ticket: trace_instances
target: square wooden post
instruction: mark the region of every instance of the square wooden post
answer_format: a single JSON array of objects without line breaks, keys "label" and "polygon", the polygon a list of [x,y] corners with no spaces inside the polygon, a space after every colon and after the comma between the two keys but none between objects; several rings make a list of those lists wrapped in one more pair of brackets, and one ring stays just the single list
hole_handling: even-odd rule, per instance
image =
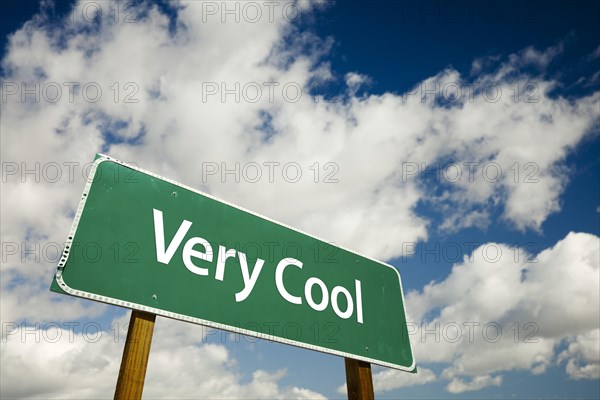
[{"label": "square wooden post", "polygon": [[345,364],[347,388],[348,400],[374,400],[374,393],[372,379],[371,367],[370,363],[349,358],[345,358]]},{"label": "square wooden post", "polygon": [[132,310],[129,326],[124,349],[117,383],[114,398],[116,400],[137,400],[141,399],[143,390],[145,377],[151,344],[156,315],[138,310]]}]

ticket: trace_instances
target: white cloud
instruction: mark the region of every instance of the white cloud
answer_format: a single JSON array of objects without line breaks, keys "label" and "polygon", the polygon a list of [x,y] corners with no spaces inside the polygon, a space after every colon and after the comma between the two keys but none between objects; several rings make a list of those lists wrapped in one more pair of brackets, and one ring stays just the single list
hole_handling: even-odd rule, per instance
[{"label": "white cloud", "polygon": [[[75,333],[61,324],[26,330],[20,328],[3,337],[1,354],[2,378],[1,394],[3,398],[109,398],[113,396],[120,363],[124,337],[122,326],[128,321],[123,317],[111,323],[112,329],[99,332],[95,326],[83,333]],[[198,398],[199,394],[204,398],[325,399],[320,393],[297,387],[281,387],[278,381],[286,375],[286,370],[272,371],[256,370],[247,384],[239,382],[246,377],[235,371],[236,360],[231,358],[225,346],[201,343],[204,331],[201,327],[161,318],[157,318],[144,389],[144,396],[150,398]],[[120,332],[122,336],[116,336],[115,332]]]},{"label": "white cloud", "polygon": [[540,51],[531,46],[526,48],[517,55],[511,55],[513,61],[525,64],[534,64],[542,68],[547,67],[549,63],[555,59],[559,54],[563,52],[564,48],[564,43],[562,42],[557,45],[544,50]]},{"label": "white cloud", "polygon": [[[427,239],[428,221],[415,213],[417,201],[433,198],[434,188],[406,172],[409,164],[432,166],[448,157],[463,167],[460,180],[448,183],[449,194],[438,204],[449,222],[468,214],[472,217],[454,226],[485,225],[492,209],[502,207],[505,219],[519,229],[539,229],[547,216],[559,210],[559,198],[569,177],[560,164],[569,150],[582,139],[597,116],[599,93],[573,101],[546,96],[555,82],[524,76],[509,80],[505,72],[495,72],[477,77],[484,86],[493,84],[498,96],[479,92],[456,71],[449,69],[417,85],[417,92],[407,96],[388,94],[353,97],[353,87],[365,78],[357,73],[349,74],[348,100],[342,103],[317,102],[307,94],[311,80],[332,76],[326,63],[318,62],[330,45],[309,34],[300,33],[283,19],[253,23],[221,23],[219,16],[207,17],[198,3],[180,3],[177,32],[169,31],[167,17],[151,6],[137,23],[105,23],[90,33],[83,20],[52,31],[30,23],[14,34],[6,54],[7,82],[31,82],[43,71],[39,104],[20,103],[20,93],[8,97],[3,125],[3,159],[29,165],[38,162],[89,162],[91,154],[106,145],[105,132],[112,128],[112,136],[125,142],[108,144],[111,155],[211,192],[226,199],[384,260],[402,254],[397,243]],[[21,238],[28,228],[45,234],[65,231],[82,179],[73,184],[19,183],[18,176],[9,176],[3,202],[11,212],[3,215],[10,232]],[[543,54],[530,49],[511,56],[500,71],[509,67],[513,70],[535,58],[551,58],[558,50],[549,49]],[[100,101],[91,104],[79,90],[70,103],[66,82],[94,83],[87,96],[93,96],[96,84],[103,91]],[[461,85],[469,85],[450,107],[439,107],[425,91],[433,86],[441,97]],[[215,163],[220,170],[239,168],[239,184],[231,173],[223,184],[220,174],[203,177],[204,163]],[[257,183],[243,182],[244,167],[253,161],[262,166],[262,179]],[[286,169],[290,176],[282,176],[284,164],[297,162],[303,175],[298,183],[287,182],[297,169]],[[62,87],[63,97],[55,103],[45,101],[55,84]],[[279,162],[273,183],[269,182],[266,162]],[[469,162],[475,162],[473,181],[469,181]],[[59,222],[46,217],[54,210],[58,210]],[[146,132],[135,144],[127,140]],[[494,182],[497,166],[503,175]],[[296,101],[296,89],[305,89]],[[124,103],[126,95],[137,103]],[[283,36],[292,44],[283,46]],[[308,45],[311,54],[302,51]]]},{"label": "white cloud", "polygon": [[348,88],[349,92],[353,95],[357,92],[358,89],[367,84],[371,83],[371,79],[367,76],[359,73],[354,72],[350,72],[345,75],[345,82]]},{"label": "white cloud", "polygon": [[569,339],[568,348],[559,355],[559,360],[568,360],[566,368],[567,374],[574,379],[600,379],[600,329],[586,332]]},{"label": "white cloud", "polygon": [[9,274],[3,274],[2,279],[3,290],[0,311],[2,315],[2,321],[14,323],[22,320],[35,321],[39,322],[85,318],[96,318],[106,312],[107,307],[101,304],[57,295],[49,291],[50,282],[48,282],[48,277],[52,278],[51,274],[46,275],[45,279],[41,278],[24,282],[28,284],[11,284]]},{"label": "white cloud", "polygon": [[[530,48],[511,56],[495,70],[475,73],[477,81],[501,93],[498,97],[475,88],[457,70],[447,69],[415,86],[411,94],[355,95],[357,85],[367,83],[360,71],[346,76],[347,92],[342,103],[326,102],[308,95],[310,83],[330,80],[335,75],[323,60],[333,43],[300,31],[283,18],[221,23],[221,15],[208,15],[200,2],[177,2],[175,29],[169,29],[169,17],[153,6],[140,3],[135,24],[103,18],[95,26],[79,17],[52,27],[30,22],[11,36],[3,61],[2,147],[3,173],[1,231],[4,244],[16,244],[19,252],[2,261],[2,321],[40,321],[101,316],[107,308],[71,300],[55,301],[56,296],[47,292],[56,260],[21,260],[22,247],[63,243],[83,186],[86,168],[94,152],[105,150],[116,157],[177,180],[377,258],[387,259],[402,255],[402,243],[427,240],[430,221],[415,210],[420,201],[431,202],[444,216],[443,229],[488,225],[495,209],[517,230],[540,229],[547,217],[560,209],[560,197],[570,176],[563,163],[567,154],[584,138],[597,118],[600,93],[573,100],[547,96],[555,81],[519,74],[519,68],[531,62],[544,68],[561,50],[560,46],[543,51]],[[491,265],[478,258],[478,270],[461,264],[444,284],[427,286],[422,294],[412,294],[411,313],[420,318],[434,307],[441,307],[445,322],[459,317],[482,318],[540,322],[538,344],[520,344],[519,360],[508,361],[505,368],[531,368],[540,372],[552,361],[554,345],[560,337],[585,334],[598,319],[589,318],[593,298],[580,295],[593,287],[597,265],[580,255],[594,247],[594,239],[575,233],[538,258],[557,278],[539,268],[504,261]],[[107,392],[106,386],[85,389],[94,376],[84,376],[65,389],[56,385],[86,361],[95,364],[104,386],[112,380],[116,356],[106,343],[39,345],[11,340],[12,346],[3,345],[3,356],[16,366],[3,374],[3,393],[30,395],[46,392],[62,396],[88,397]],[[307,389],[278,387],[281,372],[256,371],[249,385],[240,385],[225,349],[188,343],[184,350],[206,359],[195,367],[212,366],[227,378],[220,382],[211,374],[201,389],[226,396],[318,397]],[[471,376],[494,372],[507,356],[502,344],[484,348],[492,356],[479,359],[470,347],[462,346],[456,356],[452,347],[439,346],[438,352],[417,354],[417,359],[450,361],[458,372]],[[410,167],[434,166],[448,159],[462,166],[458,181],[422,182]],[[543,289],[565,290],[582,308],[566,316],[566,328],[552,320],[552,313],[564,314],[568,306],[555,303]],[[181,397],[194,392],[193,374],[176,376],[150,369],[148,373],[158,381],[181,380]],[[455,84],[467,84],[464,92],[448,104],[440,104],[423,93],[431,87],[444,96]],[[261,165],[262,178],[255,184],[243,179],[249,162]],[[179,368],[186,360],[184,351],[156,354]],[[235,174],[202,176],[207,166],[239,171]],[[16,378],[27,374],[41,375],[38,387]],[[290,183],[294,169],[283,169],[296,162],[302,173],[298,183]],[[562,255],[573,269],[568,273],[552,257]],[[476,307],[455,293],[459,292],[479,299]],[[272,183],[266,163],[278,163]],[[527,270],[533,283],[519,281],[522,270]],[[73,15],[80,16],[87,3],[80,1]],[[166,397],[159,387],[148,387],[149,393]],[[492,178],[496,164],[503,173],[494,183]],[[71,370],[51,368],[62,360]],[[40,365],[28,365],[31,357],[40,357]],[[23,95],[21,83],[36,93]],[[573,371],[589,368],[573,361]],[[468,163],[477,163],[470,178]],[[97,6],[110,7],[109,2],[92,2]],[[53,181],[56,165],[62,176]],[[534,302],[522,303],[535,294]],[[437,196],[440,185],[446,192]],[[102,15],[112,15],[106,7]]]},{"label": "white cloud", "polygon": [[[416,374],[407,373],[406,371],[402,371],[391,369],[383,370],[373,373],[372,377],[374,390],[375,394],[379,394],[405,387],[410,386],[427,384],[436,380],[436,376],[434,372],[426,368],[419,368]],[[338,387],[337,392],[341,394],[347,394],[347,388],[346,383]]]},{"label": "white cloud", "polygon": [[[451,273],[444,281],[427,284],[421,292],[410,292],[406,297],[410,321],[417,321],[411,328],[416,359],[423,363],[432,362],[451,363],[442,376],[452,380],[447,390],[471,390],[484,382],[496,384],[499,374],[493,379],[487,375],[510,370],[527,370],[535,374],[543,373],[549,365],[567,360],[567,374],[581,378],[595,376],[599,359],[597,350],[592,351],[600,322],[600,247],[598,236],[581,233],[571,233],[553,247],[545,250],[532,259],[523,250],[499,244],[489,243],[476,249],[460,263],[454,266]],[[555,349],[564,340],[570,341],[569,349],[558,357]],[[488,376],[467,384],[460,376]]]},{"label": "white cloud", "polygon": [[460,393],[479,390],[491,386],[500,386],[502,382],[502,378],[500,376],[492,377],[489,374],[484,376],[478,376],[467,382],[458,378],[454,378],[447,386],[447,390],[451,393]]},{"label": "white cloud", "polygon": [[416,385],[421,385],[435,381],[436,379],[435,373],[429,369],[425,368],[419,368],[417,374],[411,374],[401,371],[389,369],[377,372],[373,376],[374,393],[382,393],[404,387]]}]

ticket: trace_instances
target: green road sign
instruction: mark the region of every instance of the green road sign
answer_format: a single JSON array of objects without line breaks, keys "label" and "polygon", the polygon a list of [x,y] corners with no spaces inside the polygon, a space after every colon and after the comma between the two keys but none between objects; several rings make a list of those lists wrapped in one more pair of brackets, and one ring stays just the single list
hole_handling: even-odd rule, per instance
[{"label": "green road sign", "polygon": [[[400,276],[395,268],[324,241],[282,224],[190,188],[106,156],[99,156],[94,163],[61,258],[51,290],[168,317],[413,372],[415,365],[409,341]],[[275,201],[300,201],[283,196]]]}]

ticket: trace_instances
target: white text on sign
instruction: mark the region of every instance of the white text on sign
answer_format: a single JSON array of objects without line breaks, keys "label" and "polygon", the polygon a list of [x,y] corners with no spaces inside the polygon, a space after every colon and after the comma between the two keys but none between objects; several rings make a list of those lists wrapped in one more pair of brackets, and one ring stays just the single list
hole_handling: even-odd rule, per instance
[{"label": "white text on sign", "polygon": [[[308,305],[315,311],[324,311],[330,304],[336,315],[343,319],[348,319],[356,313],[357,323],[363,323],[362,289],[361,280],[355,280],[354,295],[347,288],[340,286],[335,286],[330,292],[325,283],[317,277],[311,277],[306,280],[304,291],[304,297]],[[236,302],[244,301],[252,293],[266,261],[257,257],[251,272],[245,253],[235,249],[228,249],[220,244],[218,247],[214,279],[223,281],[227,260],[238,258],[244,286],[242,290],[234,295]],[[156,249],[156,258],[158,262],[168,265],[176,252],[180,247],[192,225],[190,221],[184,219],[167,246],[165,238],[163,212],[153,208],[153,215]],[[212,246],[206,239],[199,237],[191,237],[184,243],[182,254],[182,260],[185,267],[191,272],[197,275],[209,276],[209,269],[195,264],[194,259],[213,264],[214,254]],[[277,290],[283,299],[293,304],[303,304],[303,298],[290,293],[285,286],[285,272],[288,266],[302,269],[303,265],[302,261],[292,258],[284,258],[278,262],[275,272],[275,282]],[[313,298],[312,291],[315,285],[321,290],[321,301],[317,303]],[[339,299],[340,295],[346,298],[346,310],[341,309]]]}]

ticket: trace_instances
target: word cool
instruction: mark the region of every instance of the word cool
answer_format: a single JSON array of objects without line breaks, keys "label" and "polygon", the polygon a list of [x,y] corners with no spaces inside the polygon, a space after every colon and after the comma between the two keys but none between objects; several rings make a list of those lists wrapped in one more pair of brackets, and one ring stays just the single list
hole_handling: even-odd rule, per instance
[{"label": "word cool", "polygon": [[[331,294],[323,281],[315,277],[311,277],[305,282],[304,295],[307,304],[316,311],[324,311],[330,303],[336,315],[343,319],[349,319],[354,313],[354,301],[349,290],[341,286],[334,287]],[[215,280],[223,281],[226,263],[229,258],[238,258],[245,289],[235,294],[236,302],[244,301],[251,293],[264,266],[265,260],[257,258],[251,273],[250,271],[245,253],[219,245],[216,263]],[[156,249],[156,257],[158,262],[168,265],[183,241],[193,222],[184,219],[174,236],[166,247],[164,233],[163,212],[153,208]],[[206,277],[210,273],[207,268],[200,267],[193,263],[193,258],[213,263],[213,249],[208,241],[200,237],[191,237],[184,245],[182,255],[184,266],[192,273]],[[277,264],[275,274],[275,283],[278,291],[283,299],[293,304],[302,304],[303,299],[288,292],[284,282],[284,274],[287,267],[292,266],[302,269],[303,263],[299,260],[292,258],[284,258]],[[362,289],[360,280],[355,280],[356,318],[358,323],[363,324]],[[318,286],[322,293],[322,299],[318,304],[312,297],[312,286]],[[347,305],[345,310],[341,310],[338,301],[340,295],[345,296]],[[204,250],[200,251],[194,246],[202,246]]]}]

